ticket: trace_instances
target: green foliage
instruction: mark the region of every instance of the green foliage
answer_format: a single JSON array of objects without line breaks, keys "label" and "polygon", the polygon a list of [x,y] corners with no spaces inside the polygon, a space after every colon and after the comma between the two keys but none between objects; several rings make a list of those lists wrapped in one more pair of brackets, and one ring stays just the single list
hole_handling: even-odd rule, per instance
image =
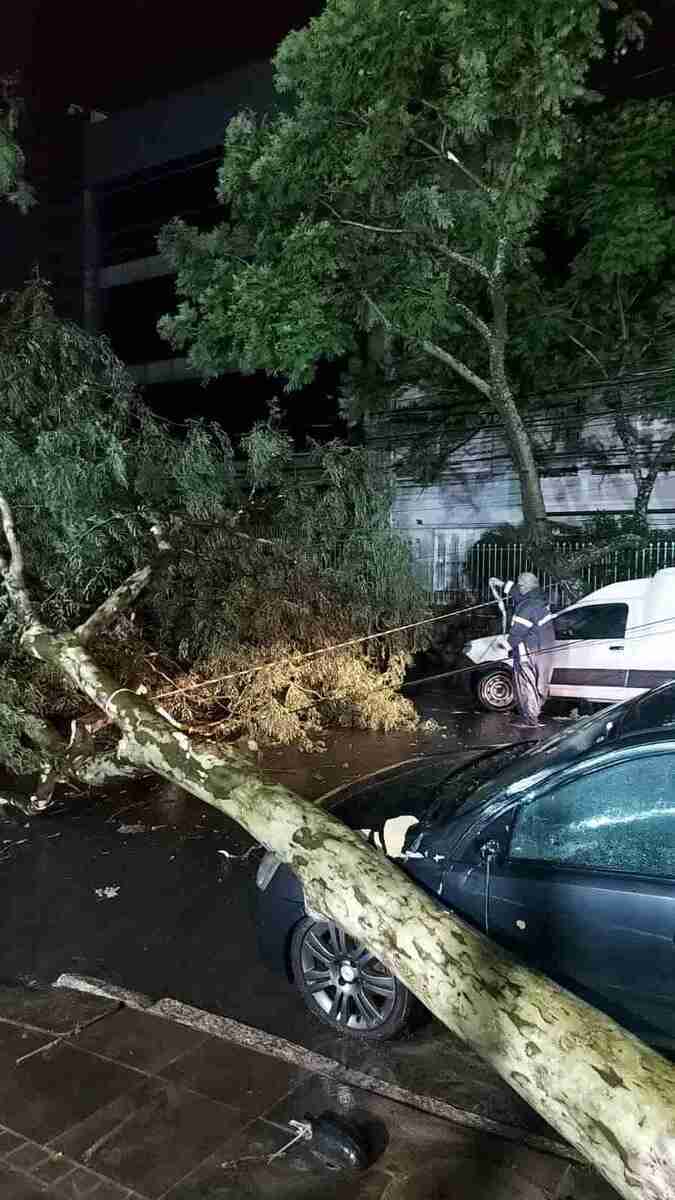
[{"label": "green foliage", "polygon": [[[259,123],[251,113],[238,115],[228,126],[219,184],[224,222],[210,233],[199,233],[177,220],[163,231],[159,245],[178,271],[178,311],[160,322],[160,330],[207,375],[234,369],[267,371],[292,388],[311,380],[317,361],[354,352],[358,332],[383,323],[414,352],[428,339],[481,367],[483,351],[457,302],[480,308],[481,268],[492,270],[499,238],[505,239],[506,277],[518,276],[546,196],[559,171],[573,106],[584,96],[588,64],[602,52],[596,2],[583,0],[571,7],[556,1],[470,4],[460,0],[423,0],[405,9],[391,0],[364,5],[356,0],[329,0],[321,15],[285,40],[276,56],[276,87],[289,98],[292,112]],[[448,250],[470,258],[469,271]]]},{"label": "green foliage", "polygon": [[[220,427],[192,421],[178,436],[139,402],[127,372],[106,343],[55,317],[45,285],[38,279],[18,295],[6,295],[0,303],[0,392],[4,399],[0,428],[0,488],[12,505],[24,554],[28,585],[43,621],[59,629],[74,628],[133,570],[155,554],[149,525],[159,516],[168,529],[179,558],[136,609],[95,646],[96,655],[127,686],[166,687],[167,673],[187,672],[193,682],[234,662],[236,667],[299,654],[370,630],[375,621],[414,617],[422,608],[405,549],[388,529],[389,491],[366,453],[333,446],[313,453],[305,480],[290,468],[291,441],[279,427],[277,409],[244,440],[245,464],[236,463],[232,447]],[[378,728],[412,720],[412,710],[394,693],[403,659],[391,675],[382,675],[377,660],[355,650],[349,662],[262,676],[253,691],[242,685],[217,702],[208,690],[196,699],[197,712],[229,713],[222,730],[306,739],[308,728],[319,729],[325,720],[373,721]],[[0,603],[0,759],[17,770],[35,769],[42,755],[30,743],[36,717],[67,718],[76,715],[83,701],[38,663],[19,653],[16,619],[3,592]],[[304,712],[320,698],[331,702],[301,719],[285,692],[303,682],[310,689],[301,706]],[[180,702],[177,715],[190,716],[190,704]]]},{"label": "green foliage", "polygon": [[285,474],[290,468],[294,450],[293,441],[280,427],[280,410],[276,400],[271,403],[268,420],[256,422],[249,433],[242,438],[242,448],[246,456],[247,470],[253,492],[259,488],[272,488],[280,486]]},{"label": "green foliage", "polygon": [[576,248],[567,271],[545,280],[544,271],[521,296],[522,318],[515,340],[521,373],[530,385],[573,384],[590,378],[614,377],[654,361],[673,360],[675,349],[675,182],[672,165],[675,136],[675,104],[667,100],[628,103],[620,108],[606,108],[580,127],[568,153],[569,168],[552,198],[551,214],[557,223],[558,237],[571,239]]},{"label": "green foliage", "polygon": [[4,199],[17,207],[24,215],[36,202],[34,190],[25,179],[25,156],[17,138],[18,127],[23,109],[23,103],[17,92],[18,80],[17,76],[2,76],[0,80],[0,199]]},{"label": "green foliage", "polygon": [[579,135],[575,158],[570,164],[573,172],[563,193],[570,232],[583,235],[584,243],[573,264],[573,273],[581,282],[596,281],[601,284],[613,281],[617,275],[628,281],[634,276],[653,278],[659,276],[666,262],[675,256],[675,191],[673,183],[673,146],[675,139],[675,105],[667,100],[627,103],[620,109],[610,109],[597,116]]},{"label": "green foliage", "polygon": [[132,381],[104,339],[89,338],[81,329],[55,317],[45,285],[38,280],[16,296],[5,296],[0,305],[0,387],[4,401],[0,430],[0,475],[5,493],[20,522],[28,570],[41,582],[43,614],[49,623],[67,627],[76,621],[149,552],[147,510],[165,514],[175,510],[202,517],[220,515],[234,482],[231,450],[216,429],[193,424],[179,441],[135,399]]}]

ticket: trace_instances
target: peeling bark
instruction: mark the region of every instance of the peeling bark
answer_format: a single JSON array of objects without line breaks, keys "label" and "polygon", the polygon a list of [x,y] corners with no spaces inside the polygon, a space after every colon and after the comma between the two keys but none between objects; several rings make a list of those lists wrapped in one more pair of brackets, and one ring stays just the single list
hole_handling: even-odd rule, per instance
[{"label": "peeling bark", "polygon": [[[626,1200],[671,1200],[675,1190],[675,1067],[605,1016],[518,961],[436,903],[393,864],[342,823],[281,786],[265,783],[245,756],[228,746],[219,755],[191,739],[134,692],[120,686],[98,665],[75,634],[57,635],[38,622],[28,603],[24,649],[69,677],[122,732],[117,752],[123,766],[131,764],[170,780],[238,822],[258,841],[289,864],[302,881],[310,908],[336,920],[347,932],[367,945],[446,1026],[474,1047],[518,1093],[595,1166]],[[11,583],[21,593],[20,571]]]}]

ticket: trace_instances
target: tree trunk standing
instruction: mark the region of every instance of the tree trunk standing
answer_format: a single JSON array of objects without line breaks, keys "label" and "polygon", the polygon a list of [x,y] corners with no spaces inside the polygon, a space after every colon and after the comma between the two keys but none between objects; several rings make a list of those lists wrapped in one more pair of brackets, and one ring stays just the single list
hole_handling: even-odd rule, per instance
[{"label": "tree trunk standing", "polygon": [[383,856],[343,824],[281,786],[263,783],[245,757],[228,746],[219,754],[197,744],[132,691],[121,687],[97,664],[75,634],[56,635],[37,621],[22,584],[15,579],[8,587],[29,619],[22,641],[26,650],[70,678],[121,730],[118,752],[121,762],[146,768],[173,782],[238,822],[256,839],[287,862],[302,880],[309,907],[330,917],[379,956],[446,1026],[469,1043],[554,1127],[594,1165],[626,1200],[671,1200],[675,1190],[675,1067],[597,1011],[523,965],[438,905]]},{"label": "tree trunk standing", "polygon": [[519,478],[523,515],[531,544],[536,547],[546,546],[550,541],[550,529],[543,496],[540,477],[529,435],[508,385],[505,380],[501,388],[494,387],[494,404],[502,419],[513,462]]}]

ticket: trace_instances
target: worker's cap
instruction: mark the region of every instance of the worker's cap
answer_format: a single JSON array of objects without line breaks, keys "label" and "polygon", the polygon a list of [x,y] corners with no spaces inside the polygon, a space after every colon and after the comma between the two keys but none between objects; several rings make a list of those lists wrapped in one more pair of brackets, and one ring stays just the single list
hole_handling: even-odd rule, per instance
[{"label": "worker's cap", "polygon": [[517,588],[521,594],[526,594],[539,587],[539,582],[537,577],[534,573],[525,571],[518,576],[517,583]]}]

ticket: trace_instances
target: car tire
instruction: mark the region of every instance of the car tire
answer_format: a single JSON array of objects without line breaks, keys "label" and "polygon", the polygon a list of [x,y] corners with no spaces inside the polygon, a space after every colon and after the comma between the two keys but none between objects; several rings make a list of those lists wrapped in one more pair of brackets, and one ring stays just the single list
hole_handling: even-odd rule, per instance
[{"label": "car tire", "polygon": [[515,704],[515,695],[512,671],[502,666],[495,666],[494,668],[480,673],[475,680],[474,689],[478,702],[483,709],[492,712],[504,712],[513,708]]},{"label": "car tire", "polygon": [[307,916],[295,928],[292,935],[289,955],[293,980],[311,1013],[334,1030],[356,1038],[375,1041],[388,1040],[401,1035],[408,1026],[414,998],[406,987],[363,946],[344,932],[335,922]]}]

